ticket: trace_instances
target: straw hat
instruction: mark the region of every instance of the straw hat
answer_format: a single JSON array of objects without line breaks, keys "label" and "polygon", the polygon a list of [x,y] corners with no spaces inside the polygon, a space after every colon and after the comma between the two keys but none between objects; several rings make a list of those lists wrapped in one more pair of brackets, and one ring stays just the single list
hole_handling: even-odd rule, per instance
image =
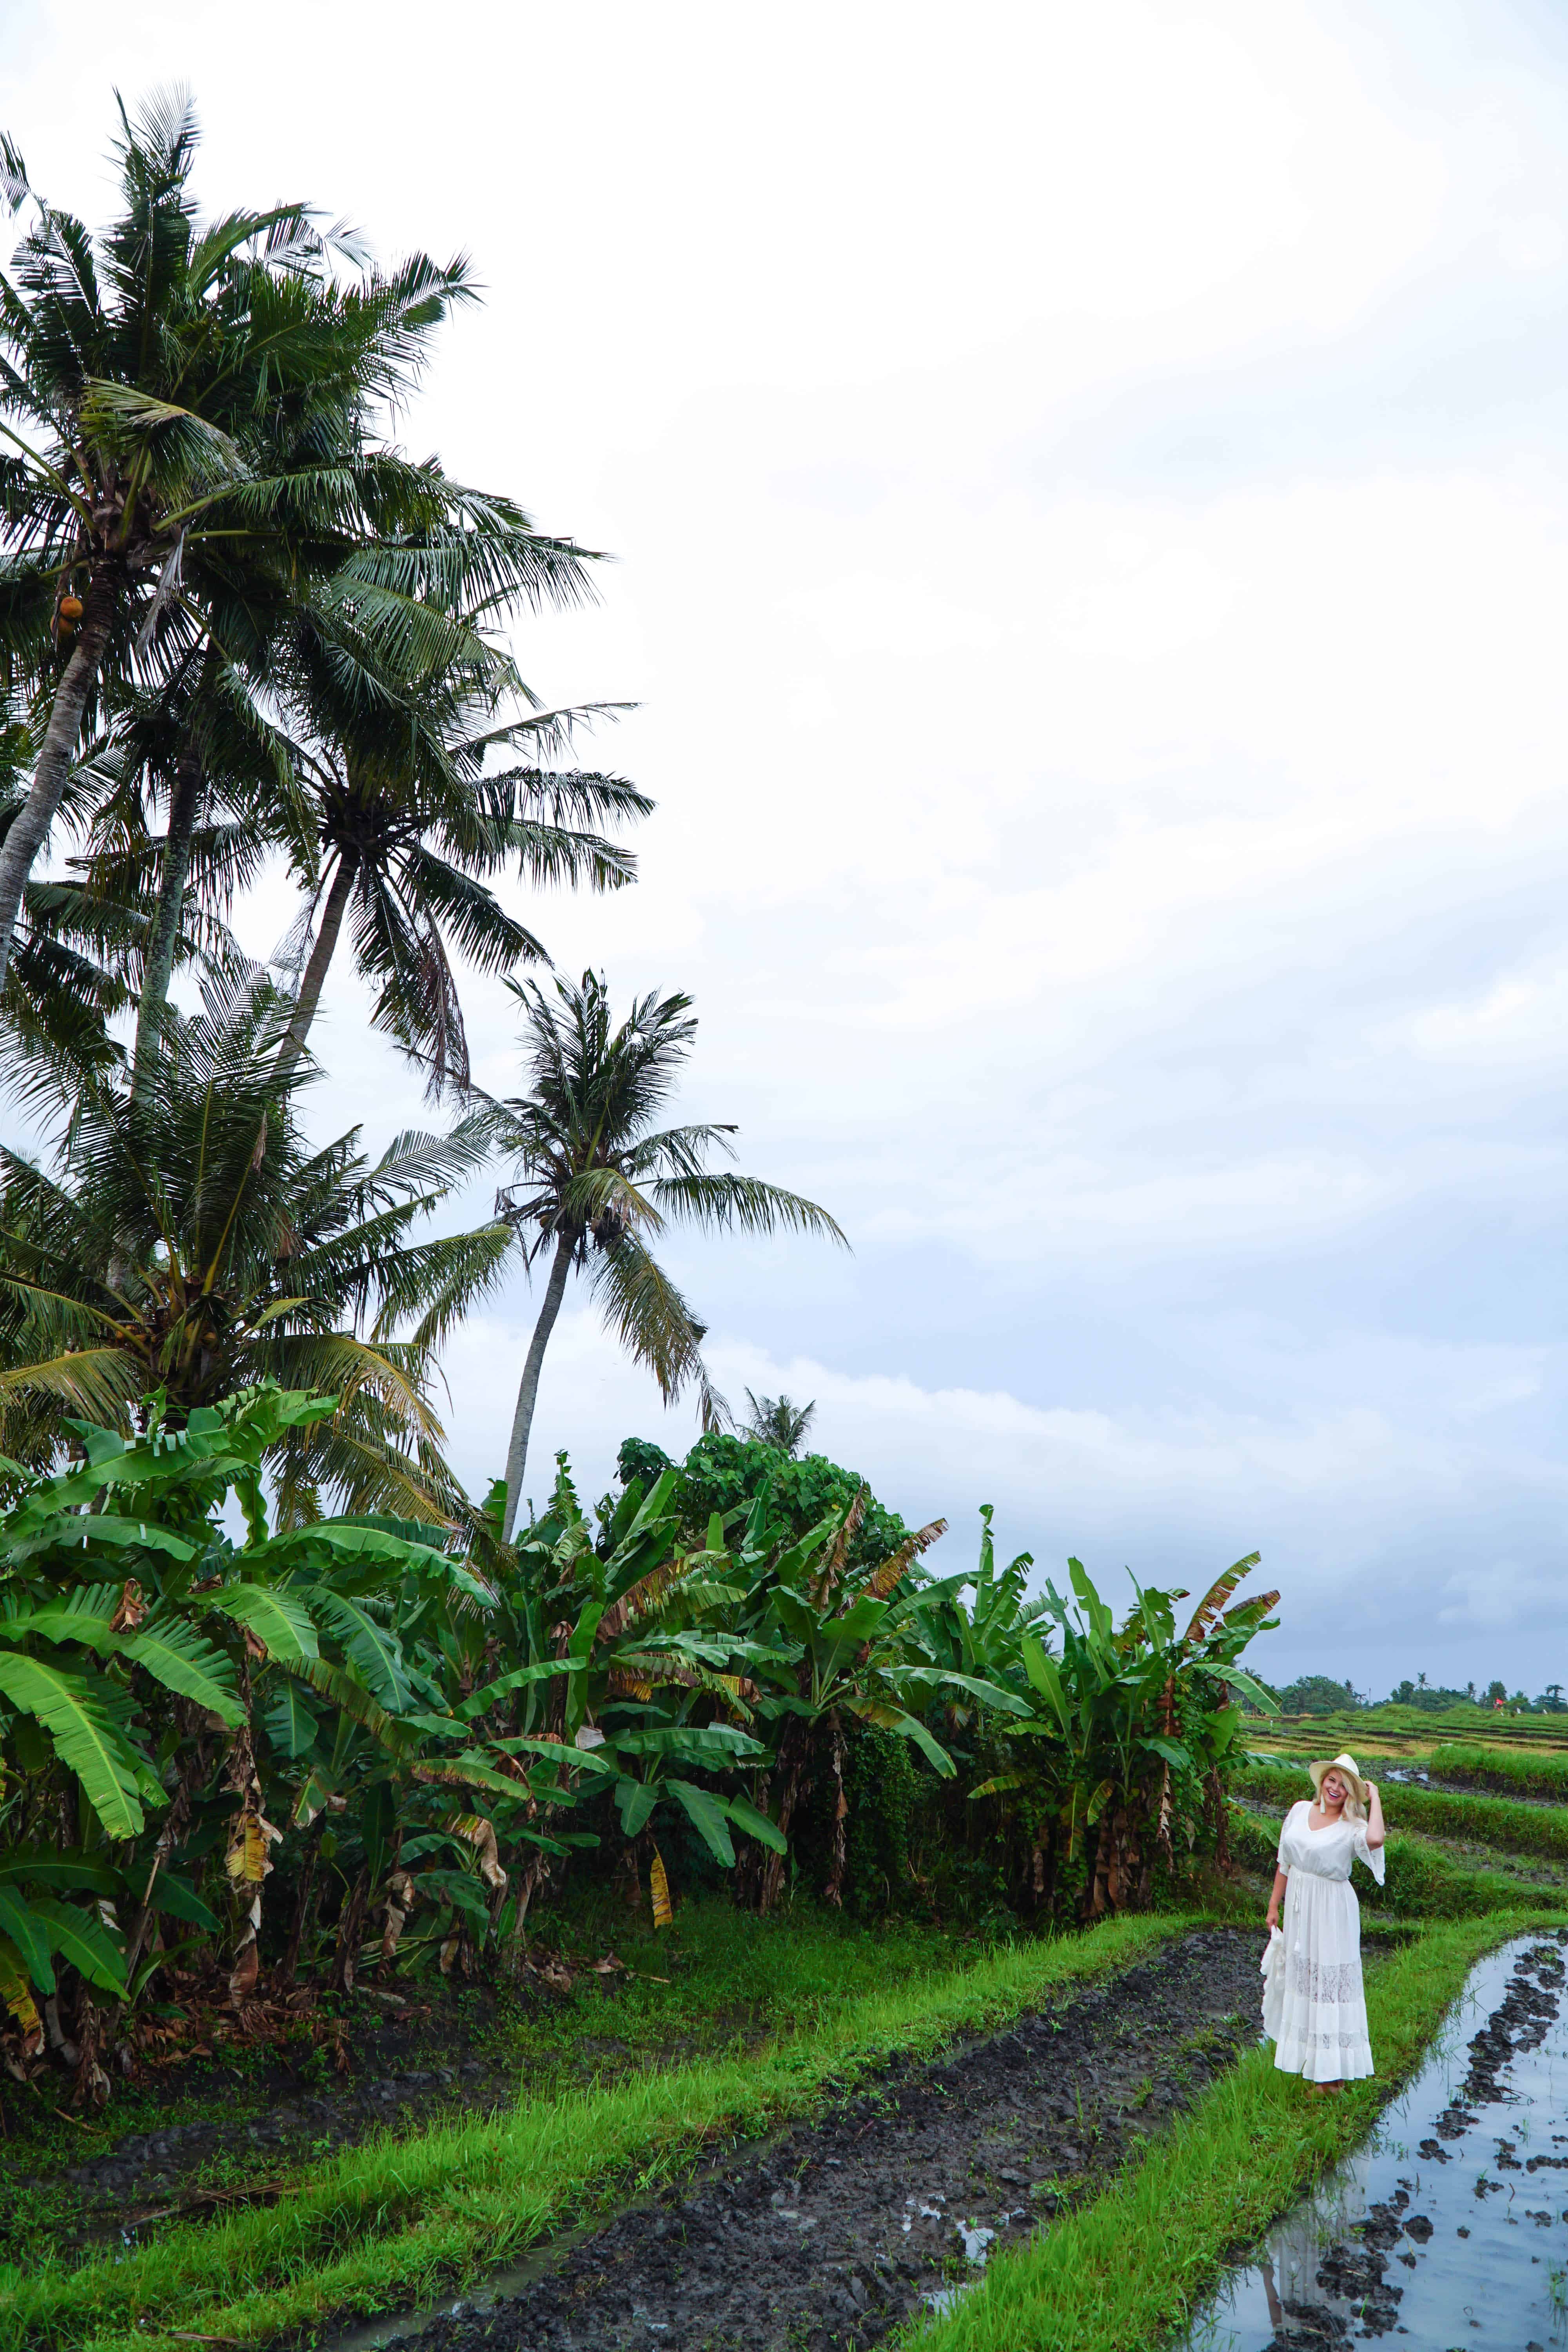
[{"label": "straw hat", "polygon": [[1354,1759],[1345,1752],[1332,1759],[1311,1761],[1307,1768],[1316,1793],[1321,1797],[1321,1786],[1323,1779],[1331,1770],[1337,1771],[1348,1785],[1352,1800],[1363,1809],[1367,1804],[1370,1785],[1360,1773]]}]

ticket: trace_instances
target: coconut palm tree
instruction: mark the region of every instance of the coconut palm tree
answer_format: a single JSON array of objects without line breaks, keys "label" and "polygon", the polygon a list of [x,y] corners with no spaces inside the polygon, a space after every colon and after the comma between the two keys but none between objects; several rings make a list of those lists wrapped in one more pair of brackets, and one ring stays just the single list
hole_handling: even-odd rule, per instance
[{"label": "coconut palm tree", "polygon": [[[190,188],[197,133],[188,96],[176,89],[121,118],[121,215],[100,239],[35,192],[15,145],[0,140],[0,195],[34,214],[12,280],[0,276],[0,650],[11,673],[27,677],[47,716],[31,789],[0,850],[0,983],[27,876],[48,835],[103,677],[155,678],[210,637],[228,662],[257,659],[269,609],[315,579],[390,640],[413,643],[449,630],[455,599],[582,595],[584,552],[540,535],[511,503],[471,492],[374,443],[374,425],[416,378],[434,328],[453,304],[475,299],[464,261],[440,267],[420,254],[383,276],[353,246],[323,236],[299,203],[199,222]],[[183,816],[175,806],[165,880],[174,898]],[[195,769],[185,759],[184,806],[195,823]],[[355,266],[346,284],[333,273],[342,258]]]},{"label": "coconut palm tree", "polygon": [[[142,875],[132,870],[107,877],[82,874],[79,865],[75,873],[26,881],[5,985],[0,992],[0,1021],[6,1034],[6,1074],[14,1077],[39,1056],[65,1074],[117,1068],[124,1056],[109,1024],[136,1005],[153,929],[153,911]],[[187,906],[167,947],[169,965],[209,962],[217,970],[235,971],[244,960],[222,919]],[[37,730],[20,717],[0,730],[0,842],[23,811],[37,745]],[[84,827],[113,777],[112,752],[99,748],[73,771],[61,806],[73,826]]]},{"label": "coconut palm tree", "polygon": [[[258,708],[251,679],[208,638],[174,664],[168,676],[146,689],[115,681],[103,698],[110,719],[106,738],[79,766],[64,808],[88,834],[87,855],[77,861],[88,903],[138,910],[141,919],[136,962],[133,1085],[143,1091],[160,1047],[174,970],[205,950],[232,972],[237,956],[226,925],[237,888],[257,878],[274,843],[304,831],[289,740]],[[159,806],[168,811],[163,832],[154,829]]]},{"label": "coconut palm tree", "polygon": [[516,1161],[517,1180],[497,1194],[497,1210],[517,1231],[528,1265],[551,1259],[544,1297],[524,1362],[507,1461],[503,1535],[509,1539],[516,1518],[542,1365],[574,1265],[585,1272],[608,1328],[635,1360],[652,1371],[667,1403],[694,1383],[706,1426],[714,1426],[725,1409],[713,1391],[700,1350],[705,1328],[648,1246],[670,1222],[761,1234],[793,1230],[847,1243],[837,1222],[816,1204],[752,1177],[708,1165],[714,1150],[731,1153],[731,1123],[657,1127],[694,1042],[698,1024],[687,995],[647,993],[614,1026],[605,978],[589,971],[578,984],[557,979],[552,999],[535,982],[507,982],[523,1009],[529,1093],[489,1105],[494,1141]]},{"label": "coconut palm tree", "polygon": [[815,1401],[800,1407],[785,1395],[758,1397],[748,1388],[745,1392],[752,1412],[742,1434],[793,1456],[797,1454],[816,1412]]},{"label": "coconut palm tree", "polygon": [[277,1054],[292,1006],[254,972],[227,991],[209,980],[203,1014],[174,1023],[146,1086],[134,1091],[122,1072],[88,1075],[68,1089],[45,1064],[26,1082],[32,1107],[64,1118],[53,1168],[0,1149],[0,1445],[14,1457],[45,1466],[62,1444],[67,1413],[131,1432],[142,1398],[161,1392],[164,1419],[178,1428],[194,1410],[268,1378],[338,1399],[331,1420],[281,1438],[271,1465],[285,1519],[312,1517],[329,1491],[348,1506],[443,1520],[461,1508],[461,1496],[440,1454],[441,1429],[430,1404],[433,1351],[456,1319],[500,1279],[512,1235],[504,1221],[446,1238],[417,1238],[411,1230],[485,1159],[485,1122],[472,1118],[449,1136],[399,1135],[374,1164],[361,1150],[357,1129],[318,1149],[301,1136],[294,1102],[310,1066],[279,1078]]},{"label": "coconut palm tree", "polygon": [[285,667],[287,707],[299,740],[294,767],[308,839],[289,842],[295,867],[312,890],[313,940],[302,941],[296,1011],[284,1048],[286,1066],[304,1049],[331,961],[348,924],[356,970],[374,992],[374,1024],[394,1036],[427,1068],[432,1094],[469,1080],[464,1023],[450,953],[454,947],[482,971],[504,972],[520,961],[550,961],[534,935],[503,908],[486,880],[509,867],[536,885],[586,883],[595,890],[619,889],[636,877],[636,858],[595,829],[601,823],[647,815],[654,803],[618,776],[537,765],[567,751],[574,725],[617,707],[545,711],[522,685],[510,660],[479,638],[411,683],[350,625],[325,627],[313,611],[301,614]]}]

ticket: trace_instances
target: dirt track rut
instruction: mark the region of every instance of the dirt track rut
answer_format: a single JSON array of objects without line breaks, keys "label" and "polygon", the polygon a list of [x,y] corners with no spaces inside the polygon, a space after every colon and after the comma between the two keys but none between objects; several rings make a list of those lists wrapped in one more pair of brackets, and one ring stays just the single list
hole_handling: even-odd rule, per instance
[{"label": "dirt track rut", "polygon": [[1187,2103],[1258,2033],[1260,1934],[1215,1928],[1179,1937],[1148,1962],[924,2067],[900,2063],[816,2124],[795,2127],[760,2152],[707,2169],[683,2197],[628,2210],[552,2259],[516,2294],[432,2320],[409,2344],[416,2352],[799,2352],[875,2344],[1001,2245],[1063,2210],[1116,2168],[1139,2141]]}]

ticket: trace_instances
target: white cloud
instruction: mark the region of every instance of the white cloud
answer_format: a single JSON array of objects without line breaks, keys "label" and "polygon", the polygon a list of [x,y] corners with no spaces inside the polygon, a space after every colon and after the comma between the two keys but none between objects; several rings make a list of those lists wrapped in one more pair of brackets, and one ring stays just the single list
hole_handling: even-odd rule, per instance
[{"label": "white cloud", "polygon": [[990,652],[997,644],[1000,630],[993,618],[963,609],[919,580],[862,572],[809,590],[799,590],[780,601],[779,610],[785,617],[812,630],[833,654],[849,656],[878,653],[909,660],[964,648]]},{"label": "white cloud", "polygon": [[[8,120],[50,194],[100,210],[110,90],[188,74],[209,129],[204,184],[215,204],[302,192],[369,223],[384,250],[471,248],[489,301],[453,327],[403,436],[618,557],[598,609],[521,627],[522,668],[553,699],[626,694],[643,705],[593,748],[658,796],[636,892],[526,905],[565,970],[603,962],[617,989],[689,986],[703,1019],[687,1107],[742,1121],[744,1164],[814,1192],[846,1220],[859,1255],[715,1247],[680,1268],[712,1310],[726,1379],[817,1383],[830,1425],[900,1507],[968,1514],[990,1486],[1039,1546],[1205,1560],[1263,1532],[1300,1580],[1289,1638],[1331,1664],[1339,1622],[1398,1672],[1446,1578],[1555,1575],[1562,1521],[1546,1436],[1562,1384],[1547,1266],[1562,1257],[1564,1047],[1568,543],[1558,342],[1568,89],[1560,47],[1499,0],[1455,13],[1395,1],[1374,27],[1338,0],[1109,0],[1102,7],[799,8],[787,22],[699,0],[668,11],[479,6],[441,44],[409,6],[275,7],[269,44],[195,0],[132,14],[84,0],[17,21]],[[552,1349],[538,1444],[570,1442],[593,1492],[626,1429],[666,1425],[586,1318],[567,1317]],[[386,1131],[430,1117],[341,970],[325,1010],[316,1124]],[[528,1318],[521,1293],[449,1350],[458,1457],[474,1480],[500,1467]],[[467,992],[479,1075],[504,1091],[516,1076],[511,1007],[479,982]],[[248,943],[269,949],[293,908],[277,877],[240,914]]]}]

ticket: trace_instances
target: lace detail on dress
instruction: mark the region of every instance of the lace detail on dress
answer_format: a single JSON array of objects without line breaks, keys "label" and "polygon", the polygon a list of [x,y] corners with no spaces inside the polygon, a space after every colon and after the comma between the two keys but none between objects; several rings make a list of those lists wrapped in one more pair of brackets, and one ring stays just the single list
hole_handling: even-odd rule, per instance
[{"label": "lace detail on dress", "polygon": [[1341,1962],[1322,1962],[1293,1954],[1289,1965],[1291,1992],[1314,2003],[1342,2003],[1360,2000],[1363,1996],[1359,1959]]}]

